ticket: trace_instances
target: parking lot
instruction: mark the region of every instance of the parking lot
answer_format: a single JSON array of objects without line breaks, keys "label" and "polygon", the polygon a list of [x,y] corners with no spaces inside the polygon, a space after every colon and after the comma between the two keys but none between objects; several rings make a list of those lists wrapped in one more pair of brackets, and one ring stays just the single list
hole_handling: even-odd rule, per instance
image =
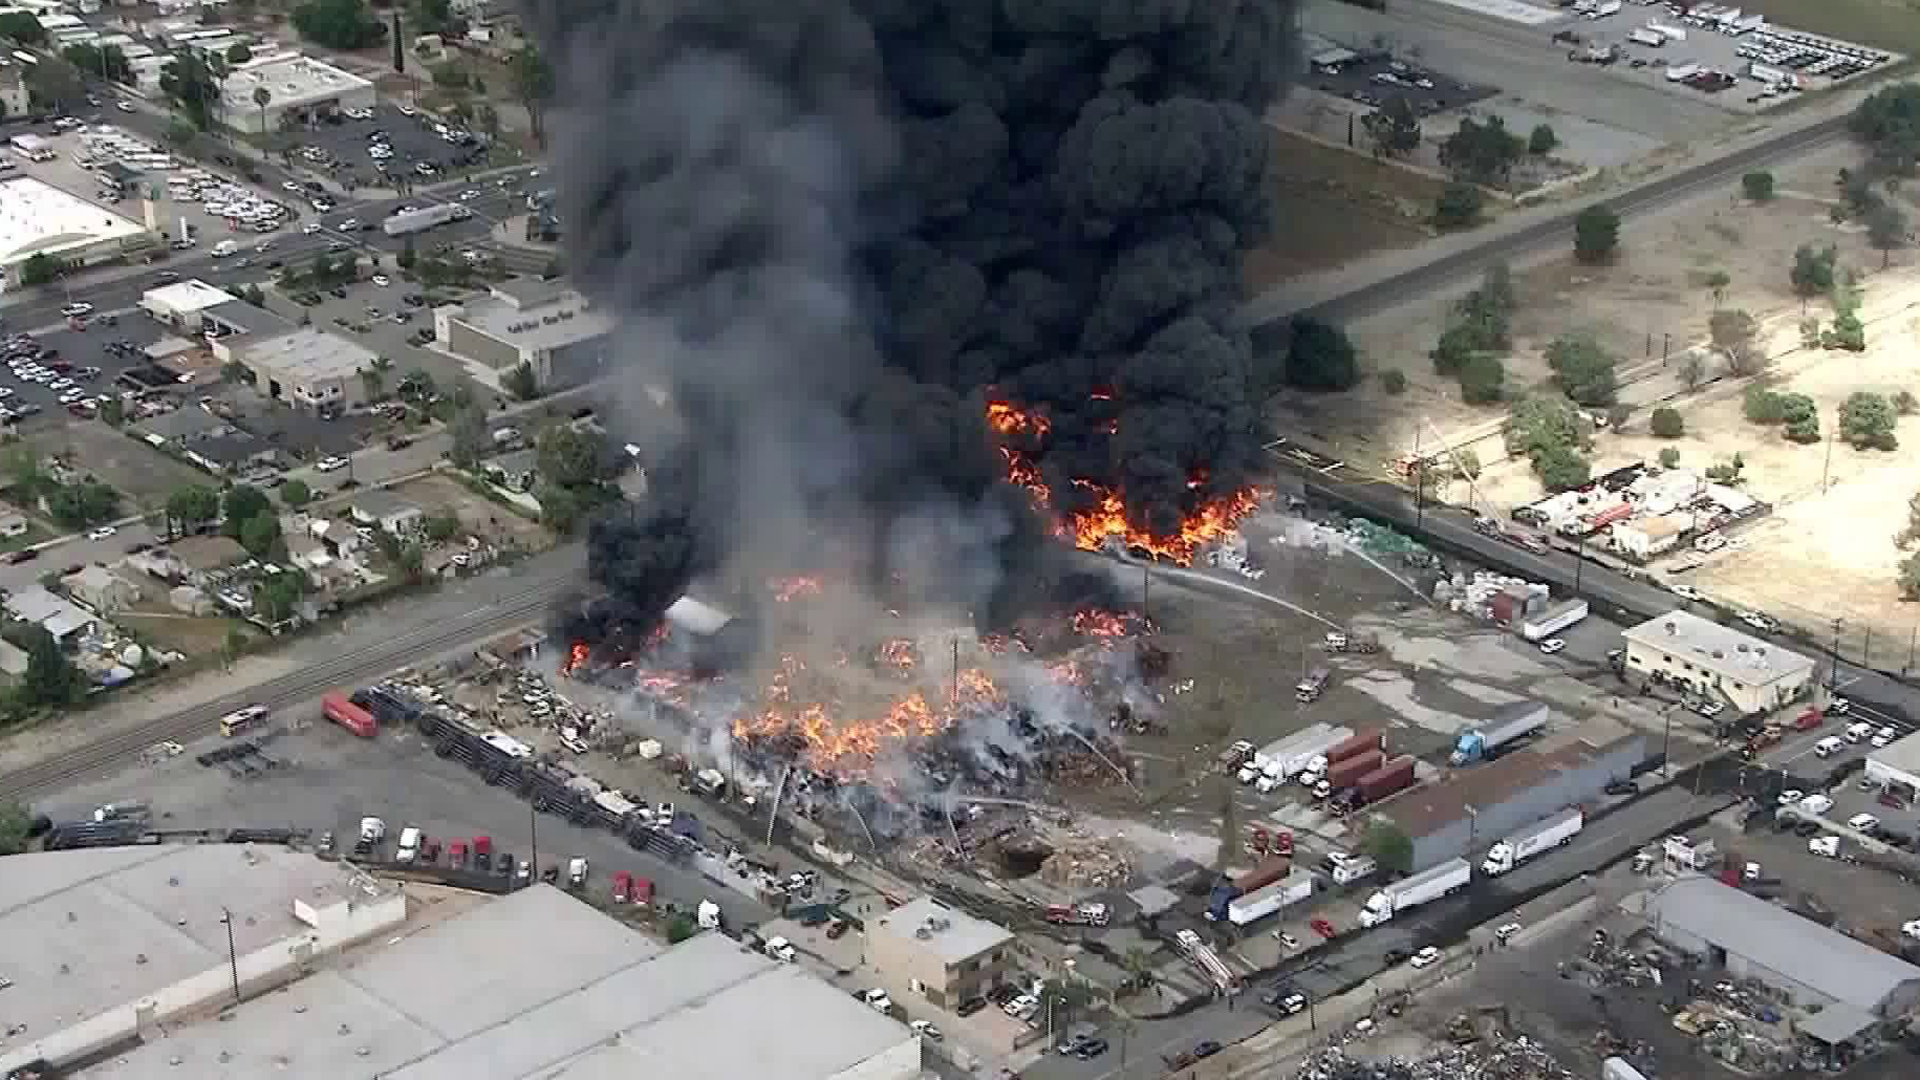
[{"label": "parking lot", "polygon": [[[1711,100],[1718,106],[1746,113],[1766,108],[1802,90],[1819,89],[1876,69],[1899,58],[1886,52],[1771,25],[1737,31],[1740,21],[1719,22],[1714,12],[1730,10],[1702,4],[1685,16],[1676,5],[1629,3],[1614,14],[1598,18],[1580,16],[1552,29],[1553,40],[1568,50],[1569,63],[1598,63],[1620,77]],[[1685,35],[1682,39],[1651,29],[1655,25]]]},{"label": "parking lot", "polygon": [[287,147],[295,156],[296,164],[326,175],[349,190],[358,187],[393,187],[395,177],[404,176],[412,183],[423,185],[445,181],[461,170],[485,167],[489,154],[482,138],[405,107],[383,103],[366,113],[334,123],[324,123],[291,136]]},{"label": "parking lot", "polygon": [[[1385,51],[1358,52],[1345,49],[1315,57],[1313,85],[1322,92],[1369,106],[1377,106],[1394,97],[1405,98],[1419,117],[1480,102],[1499,94],[1499,87],[1468,83],[1413,62],[1401,61]],[[1326,59],[1345,52],[1353,58],[1331,63]]]},{"label": "parking lot", "polygon": [[140,350],[162,337],[163,328],[143,317],[134,315],[106,316],[95,320],[84,330],[65,329],[33,335],[18,334],[9,339],[5,352],[7,366],[0,370],[0,420],[27,420],[60,415],[64,409],[84,418],[95,415],[101,398],[124,389],[115,382],[126,369],[147,366]]}]

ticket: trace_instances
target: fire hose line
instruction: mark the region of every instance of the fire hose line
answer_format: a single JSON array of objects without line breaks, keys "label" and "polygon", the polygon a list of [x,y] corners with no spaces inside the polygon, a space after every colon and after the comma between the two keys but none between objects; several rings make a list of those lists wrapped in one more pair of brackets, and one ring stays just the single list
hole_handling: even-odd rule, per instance
[{"label": "fire hose line", "polygon": [[444,650],[476,637],[501,632],[543,615],[554,599],[574,582],[572,573],[540,578],[539,583],[450,620],[440,620],[343,653],[317,664],[237,693],[130,728],[74,750],[0,776],[0,798],[22,798],[134,757],[156,742],[189,740],[212,731],[221,715],[253,702],[276,708],[304,701],[338,685],[390,671],[420,657]]}]

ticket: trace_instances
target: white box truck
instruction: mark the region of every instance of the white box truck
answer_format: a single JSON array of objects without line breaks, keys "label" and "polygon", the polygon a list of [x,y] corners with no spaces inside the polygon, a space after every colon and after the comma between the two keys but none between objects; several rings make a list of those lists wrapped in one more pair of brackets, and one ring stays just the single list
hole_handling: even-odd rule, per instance
[{"label": "white box truck", "polygon": [[1364,904],[1359,916],[1362,927],[1371,928],[1389,921],[1402,912],[1451,894],[1464,888],[1471,882],[1471,866],[1464,859],[1453,858],[1423,872],[1390,884],[1375,892]]},{"label": "white box truck", "polygon": [[1499,877],[1541,852],[1570,842],[1584,828],[1584,812],[1578,807],[1572,807],[1501,840],[1490,849],[1482,866],[1483,874]]},{"label": "white box truck", "polygon": [[1536,619],[1525,620],[1522,625],[1522,636],[1530,642],[1538,642],[1583,620],[1590,612],[1589,603],[1583,599],[1576,599],[1548,608]]},{"label": "white box truck", "polygon": [[1266,774],[1269,767],[1296,755],[1300,747],[1307,745],[1330,730],[1329,724],[1316,723],[1291,735],[1270,743],[1256,751],[1239,771],[1238,777],[1243,784],[1252,784]]},{"label": "white box truck", "polygon": [[1633,43],[1647,47],[1656,48],[1663,47],[1667,40],[1663,35],[1644,27],[1632,30],[1628,35],[1628,40]]},{"label": "white box truck", "polygon": [[1232,900],[1228,906],[1228,921],[1236,926],[1244,926],[1312,895],[1313,875],[1305,870],[1296,870],[1286,878]]},{"label": "white box truck", "polygon": [[1336,885],[1346,886],[1369,877],[1377,871],[1377,864],[1371,857],[1341,855],[1337,853],[1329,856],[1331,878]]}]

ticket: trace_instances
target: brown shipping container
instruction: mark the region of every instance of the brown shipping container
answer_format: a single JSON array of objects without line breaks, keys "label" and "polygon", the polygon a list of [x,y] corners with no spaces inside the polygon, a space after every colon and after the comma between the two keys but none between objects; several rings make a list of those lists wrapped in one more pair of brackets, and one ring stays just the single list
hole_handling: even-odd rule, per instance
[{"label": "brown shipping container", "polygon": [[1494,622],[1500,625],[1511,625],[1521,610],[1521,606],[1512,594],[1501,592],[1491,597],[1490,608]]},{"label": "brown shipping container", "polygon": [[1411,785],[1415,774],[1415,759],[1410,756],[1401,756],[1356,781],[1365,800],[1371,803],[1401,790]]},{"label": "brown shipping container", "polygon": [[1245,895],[1280,880],[1289,873],[1291,862],[1289,858],[1283,856],[1272,858],[1246,874],[1235,880],[1234,885],[1240,895]]},{"label": "brown shipping container", "polygon": [[1384,731],[1374,730],[1360,732],[1325,753],[1329,764],[1338,763],[1370,750],[1385,751],[1386,747]]},{"label": "brown shipping container", "polygon": [[1379,750],[1369,750],[1355,757],[1351,757],[1337,763],[1329,769],[1326,778],[1332,789],[1336,791],[1354,786],[1358,780],[1379,768],[1386,761],[1384,756]]}]

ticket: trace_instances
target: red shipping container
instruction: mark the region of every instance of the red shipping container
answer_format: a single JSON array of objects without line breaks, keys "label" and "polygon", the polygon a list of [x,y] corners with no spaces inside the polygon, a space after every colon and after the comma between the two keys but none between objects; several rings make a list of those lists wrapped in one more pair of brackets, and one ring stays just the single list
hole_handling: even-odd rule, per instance
[{"label": "red shipping container", "polygon": [[359,737],[373,737],[377,731],[377,723],[371,713],[351,703],[345,694],[331,693],[323,696],[323,714],[327,719],[340,725]]},{"label": "red shipping container", "polygon": [[1337,791],[1354,786],[1361,778],[1380,768],[1385,763],[1385,755],[1378,750],[1370,750],[1356,757],[1351,757],[1338,763],[1330,768],[1326,778],[1332,790]]},{"label": "red shipping container", "polygon": [[1494,621],[1503,625],[1510,625],[1521,611],[1520,601],[1510,593],[1497,593],[1491,598],[1490,607]]},{"label": "red shipping container", "polygon": [[1233,884],[1239,895],[1245,895],[1275,882],[1286,876],[1290,869],[1291,860],[1285,857],[1276,857],[1270,859],[1258,867],[1237,879]]},{"label": "red shipping container", "polygon": [[1403,755],[1359,779],[1356,785],[1367,803],[1373,803],[1412,785],[1415,774],[1415,758]]},{"label": "red shipping container", "polygon": [[1325,753],[1330,766],[1370,750],[1374,750],[1384,752],[1386,747],[1384,731],[1376,730],[1359,732]]}]

